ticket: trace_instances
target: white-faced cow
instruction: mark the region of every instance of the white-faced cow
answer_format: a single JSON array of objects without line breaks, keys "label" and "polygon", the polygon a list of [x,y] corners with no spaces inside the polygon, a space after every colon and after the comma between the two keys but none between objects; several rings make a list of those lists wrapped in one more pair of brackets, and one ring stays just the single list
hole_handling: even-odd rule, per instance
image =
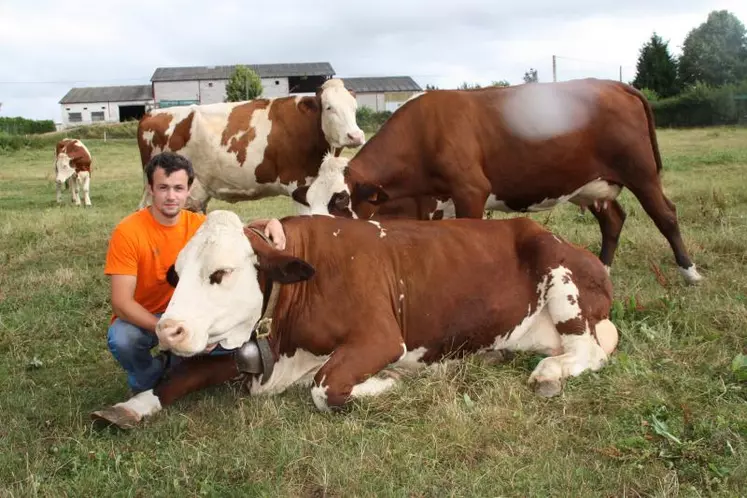
[{"label": "white-faced cow", "polygon": [[[609,277],[602,263],[592,253],[562,241],[531,219],[418,221],[414,220],[363,221],[323,216],[300,216],[281,220],[288,240],[285,251],[277,251],[253,229],[245,229],[235,213],[214,210],[179,255],[169,281],[177,281],[175,293],[155,329],[162,347],[187,358],[155,388],[93,415],[127,428],[189,392],[230,379],[245,371],[251,394],[278,393],[295,384],[309,386],[314,404],[320,411],[340,407],[353,398],[381,393],[395,385],[397,376],[388,375],[388,366],[413,369],[474,353],[489,353],[501,350],[533,350],[547,355],[529,376],[529,384],[541,395],[552,396],[560,393],[564,379],[600,369],[617,346],[618,333],[608,316],[613,292]],[[199,354],[217,345],[238,351],[232,355],[208,356]]]},{"label": "white-faced cow", "polygon": [[598,220],[602,235],[600,258],[607,267],[611,266],[626,214],[616,199],[624,186],[633,193],[669,243],[681,272],[688,283],[696,283],[702,278],[687,252],[680,233],[674,204],[663,193],[660,175],[662,166],[651,108],[644,96],[632,86],[612,81],[588,79],[557,83],[535,83],[504,88],[430,91],[405,103],[349,162],[346,168],[329,168],[339,171],[337,180],[319,179],[316,185],[301,188],[293,195],[297,202],[307,202],[312,212],[368,218],[382,201],[423,195],[446,196],[453,200],[456,217],[481,218],[485,209],[491,210],[529,212],[548,209],[567,201],[589,209]]},{"label": "white-faced cow", "polygon": [[[324,154],[332,148],[338,153],[342,147],[357,147],[365,142],[364,132],[356,124],[357,101],[340,79],[329,79],[322,85],[315,96],[300,96],[156,109],[146,114],[139,122],[138,141],[143,168],[155,154],[169,150],[192,160],[196,176],[187,205],[190,210],[205,212],[208,201],[212,198],[235,202],[277,195],[290,195],[294,189],[316,176]],[[140,208],[150,202],[146,178],[143,174],[144,188]]]},{"label": "white-faced cow", "polygon": [[62,187],[71,188],[72,202],[76,205],[81,205],[79,194],[79,187],[83,194],[85,206],[91,206],[90,193],[90,183],[92,158],[86,146],[79,139],[64,139],[57,142],[55,156],[55,169],[56,197],[57,203],[62,203]]}]

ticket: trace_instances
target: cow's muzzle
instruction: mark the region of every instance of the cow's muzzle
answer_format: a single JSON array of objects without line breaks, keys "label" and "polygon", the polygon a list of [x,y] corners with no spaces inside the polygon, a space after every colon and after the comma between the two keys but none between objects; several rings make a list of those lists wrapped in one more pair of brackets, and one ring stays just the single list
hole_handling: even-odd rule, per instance
[{"label": "cow's muzzle", "polygon": [[159,341],[159,348],[166,350],[171,349],[176,347],[185,341],[189,335],[186,327],[183,322],[171,319],[160,319],[156,326],[156,331]]}]

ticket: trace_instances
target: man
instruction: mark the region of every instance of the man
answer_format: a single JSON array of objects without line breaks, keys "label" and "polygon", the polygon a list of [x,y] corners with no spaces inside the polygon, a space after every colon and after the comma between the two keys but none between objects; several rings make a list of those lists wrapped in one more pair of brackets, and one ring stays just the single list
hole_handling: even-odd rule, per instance
[{"label": "man", "polygon": [[[205,220],[205,215],[184,210],[195,173],[188,158],[169,152],[164,152],[153,157],[145,167],[152,204],[126,217],[114,229],[109,244],[104,273],[111,277],[111,301],[114,313],[108,332],[108,348],[127,373],[129,386],[134,393],[153,388],[166,370],[166,355],[152,356],[151,349],[159,343],[154,329],[160,316],[165,311],[174,290],[166,280],[167,269],[175,262],[180,251]],[[280,250],[285,248],[285,238],[282,226],[276,218],[266,222],[265,233]],[[205,353],[216,354],[226,351],[219,347]]]}]

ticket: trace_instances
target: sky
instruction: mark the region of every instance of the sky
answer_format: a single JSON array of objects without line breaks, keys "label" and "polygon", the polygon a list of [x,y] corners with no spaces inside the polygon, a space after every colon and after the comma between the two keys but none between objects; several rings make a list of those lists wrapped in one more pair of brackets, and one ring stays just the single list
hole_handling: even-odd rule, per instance
[{"label": "sky", "polygon": [[60,99],[73,87],[148,84],[156,67],[306,62],[330,62],[338,77],[410,75],[422,87],[428,84],[450,89],[464,82],[487,84],[502,79],[518,85],[529,68],[537,68],[540,81],[552,81],[552,56],[557,55],[557,80],[591,77],[618,79],[621,67],[623,82],[633,80],[638,52],[654,31],[669,42],[670,49],[677,55],[688,32],[706,20],[709,11],[727,9],[747,25],[747,0],[515,0],[427,0],[325,1],[185,0],[104,0],[0,0],[0,115],[61,121]]}]

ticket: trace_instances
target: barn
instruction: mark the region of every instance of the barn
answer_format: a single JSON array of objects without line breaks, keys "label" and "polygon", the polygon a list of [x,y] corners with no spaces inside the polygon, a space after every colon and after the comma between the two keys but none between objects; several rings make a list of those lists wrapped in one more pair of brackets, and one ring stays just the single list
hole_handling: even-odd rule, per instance
[{"label": "barn", "polygon": [[[180,105],[217,103],[225,101],[226,85],[236,66],[230,65],[222,66],[171,67],[158,67],[151,78],[153,94],[157,107],[167,107]],[[294,94],[314,93],[321,84],[336,73],[329,62],[311,62],[305,63],[256,64],[245,64],[260,76],[263,87],[263,97],[270,98],[288,96]]]},{"label": "barn", "polygon": [[130,120],[138,120],[154,105],[151,85],[134,85],[128,86],[92,87],[72,88],[60,101],[62,120],[62,127],[90,124],[100,122],[122,122]]},{"label": "barn", "polygon": [[385,111],[394,111],[415,93],[424,91],[410,76],[392,76],[390,77],[347,77],[343,78],[346,87],[354,91],[359,107],[367,107],[376,112]]}]

